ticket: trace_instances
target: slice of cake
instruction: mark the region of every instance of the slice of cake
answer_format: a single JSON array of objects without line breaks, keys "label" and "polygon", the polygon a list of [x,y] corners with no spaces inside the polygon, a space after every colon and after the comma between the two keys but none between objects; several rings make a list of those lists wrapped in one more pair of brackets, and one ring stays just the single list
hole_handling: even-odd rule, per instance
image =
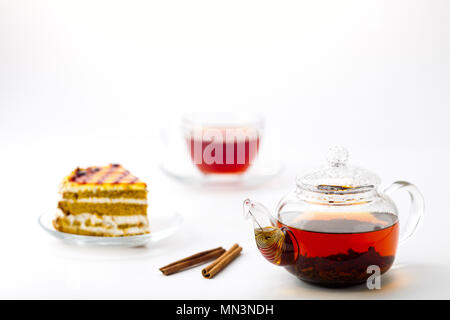
[{"label": "slice of cake", "polygon": [[83,235],[98,236],[127,236],[145,234],[150,232],[147,216],[147,185],[134,176],[120,165],[114,164],[103,167],[89,167],[85,169],[78,168],[63,180],[60,190],[62,198],[58,203],[58,212],[53,224],[56,229],[63,232]]}]

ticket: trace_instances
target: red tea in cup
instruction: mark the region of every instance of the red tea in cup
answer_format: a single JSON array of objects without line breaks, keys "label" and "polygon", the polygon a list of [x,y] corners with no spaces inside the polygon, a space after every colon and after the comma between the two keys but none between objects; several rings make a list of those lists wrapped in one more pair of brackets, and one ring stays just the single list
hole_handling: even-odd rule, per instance
[{"label": "red tea in cup", "polygon": [[244,126],[237,126],[238,121],[233,122],[229,120],[231,124],[227,125],[212,122],[209,124],[204,122],[192,123],[188,126],[185,125],[185,137],[191,158],[195,166],[204,174],[241,174],[248,170],[257,157],[259,149],[261,136],[261,126],[252,125]]},{"label": "red tea in cup", "polygon": [[[248,137],[241,139],[220,139],[214,138],[206,139],[192,135],[186,139],[192,160],[199,170],[206,174],[240,174],[246,171],[256,158],[259,148],[260,136]],[[195,155],[198,151],[200,157]]]}]

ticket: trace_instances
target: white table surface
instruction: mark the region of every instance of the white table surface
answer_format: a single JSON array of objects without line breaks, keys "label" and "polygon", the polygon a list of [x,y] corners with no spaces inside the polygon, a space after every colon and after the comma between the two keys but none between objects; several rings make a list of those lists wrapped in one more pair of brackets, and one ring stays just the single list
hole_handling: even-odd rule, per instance
[{"label": "white table surface", "polygon": [[[426,155],[410,149],[392,149],[354,150],[353,157],[379,171],[385,182],[402,178],[414,181],[421,189],[426,199],[427,211],[423,225],[415,237],[399,249],[394,267],[382,279],[382,290],[370,291],[364,286],[342,289],[326,289],[303,283],[281,268],[267,263],[259,254],[254,243],[251,225],[243,219],[241,205],[244,198],[248,196],[261,201],[273,209],[279,198],[293,187],[294,165],[288,165],[283,174],[267,185],[249,190],[208,190],[182,185],[164,176],[155,163],[142,163],[134,168],[149,184],[150,216],[174,210],[183,215],[184,223],[178,234],[157,244],[125,249],[76,247],[53,238],[37,226],[37,217],[42,211],[56,206],[56,191],[61,173],[66,169],[53,145],[43,144],[25,147],[9,145],[6,165],[16,170],[4,170],[1,180],[11,182],[1,186],[2,199],[1,208],[4,228],[0,234],[3,254],[0,270],[1,279],[0,298],[72,298],[205,299],[222,298],[324,299],[355,299],[450,298],[450,281],[447,275],[450,270],[450,240],[446,185],[440,168],[450,161],[450,150],[429,149]],[[212,280],[202,279],[199,267],[167,277],[162,275],[158,268],[170,262],[199,251],[219,246],[229,248],[235,241],[243,247],[242,255]],[[383,159],[385,154],[389,154],[388,159]]]},{"label": "white table surface", "polygon": [[[87,1],[0,1],[0,298],[194,298],[355,299],[450,298],[450,237],[449,182],[450,146],[450,34],[449,1],[411,0],[362,2],[358,0],[282,1],[212,1],[208,0],[126,1],[91,0]],[[370,291],[363,287],[335,290],[320,288],[305,284],[282,269],[266,262],[257,251],[249,222],[243,220],[241,203],[247,196],[256,199],[273,209],[280,198],[294,187],[295,173],[322,162],[327,148],[334,144],[348,146],[351,163],[363,166],[379,174],[385,184],[400,179],[414,182],[423,192],[426,202],[426,217],[417,235],[399,249],[394,268],[383,277],[382,290]],[[101,165],[119,162],[148,183],[150,204],[149,217],[177,210],[184,218],[183,226],[176,236],[157,244],[135,249],[102,249],[71,246],[51,237],[37,226],[37,218],[43,211],[56,207],[58,186],[61,179],[77,166]],[[175,133],[168,124],[181,114],[198,110],[239,112],[246,110],[261,113],[268,120],[264,138],[268,153],[280,156],[286,168],[282,175],[267,185],[247,190],[205,190],[182,185],[166,177],[158,168],[167,146],[161,143],[160,130]],[[218,246],[229,248],[235,241],[243,247],[243,254],[213,280],[203,279],[198,268],[167,277],[158,272],[158,267],[196,252]]]}]

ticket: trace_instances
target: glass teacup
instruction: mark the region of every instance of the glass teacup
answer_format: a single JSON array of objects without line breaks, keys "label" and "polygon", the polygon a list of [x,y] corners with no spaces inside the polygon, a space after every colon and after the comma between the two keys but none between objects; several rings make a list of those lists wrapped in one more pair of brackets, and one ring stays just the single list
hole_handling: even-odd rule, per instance
[{"label": "glass teacup", "polygon": [[264,122],[260,116],[236,113],[193,113],[183,117],[182,122],[184,136],[186,141],[191,158],[195,166],[204,174],[241,174],[247,171],[255,161],[257,157],[261,141]]}]

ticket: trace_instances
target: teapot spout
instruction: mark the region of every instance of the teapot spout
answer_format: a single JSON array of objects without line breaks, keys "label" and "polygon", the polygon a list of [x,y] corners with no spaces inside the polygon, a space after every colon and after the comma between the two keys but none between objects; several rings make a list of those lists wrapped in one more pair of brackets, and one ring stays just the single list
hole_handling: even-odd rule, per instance
[{"label": "teapot spout", "polygon": [[244,202],[244,217],[253,221],[255,240],[258,248],[262,255],[271,263],[281,266],[294,265],[298,257],[298,252],[299,248],[297,240],[291,231],[285,227],[279,228],[275,220],[266,207],[259,203],[246,199]]},{"label": "teapot spout", "polygon": [[265,206],[260,203],[251,201],[249,198],[244,201],[244,218],[252,221],[255,229],[261,229],[265,226],[276,226],[276,222],[273,218],[269,211]]}]

